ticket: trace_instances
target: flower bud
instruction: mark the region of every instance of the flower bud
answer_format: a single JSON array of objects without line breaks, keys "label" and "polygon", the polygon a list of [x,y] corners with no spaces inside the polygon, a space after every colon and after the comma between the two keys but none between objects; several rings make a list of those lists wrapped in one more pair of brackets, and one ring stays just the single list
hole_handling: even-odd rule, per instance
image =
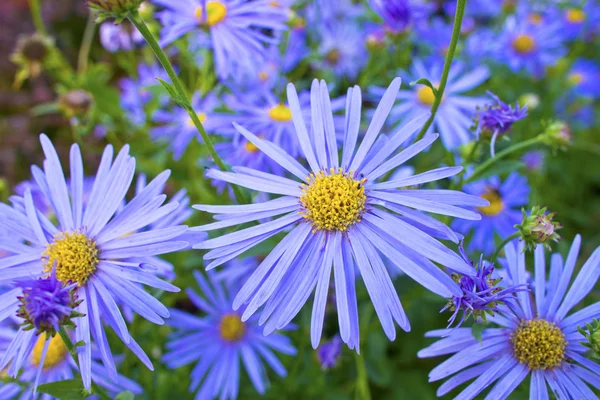
[{"label": "flower bud", "polygon": [[59,99],[59,103],[61,107],[65,113],[67,117],[79,117],[84,115],[88,112],[91,107],[93,103],[93,99],[91,95],[85,91],[80,89],[76,89],[65,93],[61,95]]},{"label": "flower bud", "polygon": [[519,230],[522,239],[525,243],[528,249],[533,249],[539,244],[544,244],[549,250],[550,248],[549,241],[559,242],[561,236],[555,232],[563,227],[559,222],[553,221],[555,213],[546,213],[548,207],[534,206],[529,216],[523,209],[523,219],[521,223],[514,226]]},{"label": "flower bud", "polygon": [[115,18],[118,24],[119,23],[130,15],[138,10],[143,0],[87,0],[89,6],[93,9],[99,11],[98,22],[102,21],[108,18]]},{"label": "flower bud", "polygon": [[569,127],[565,122],[561,121],[554,121],[549,125],[543,133],[543,141],[548,145],[556,149],[560,149],[565,150],[571,143],[572,139],[572,135],[571,131]]}]

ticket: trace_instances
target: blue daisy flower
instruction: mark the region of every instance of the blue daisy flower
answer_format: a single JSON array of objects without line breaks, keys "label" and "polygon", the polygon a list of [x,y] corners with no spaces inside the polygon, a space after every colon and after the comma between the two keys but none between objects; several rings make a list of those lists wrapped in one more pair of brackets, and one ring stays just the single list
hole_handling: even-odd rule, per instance
[{"label": "blue daisy flower", "polygon": [[466,235],[473,230],[473,235],[468,247],[469,251],[480,251],[489,256],[495,249],[495,243],[494,238],[496,233],[502,240],[515,232],[514,225],[522,221],[521,208],[528,203],[529,189],[526,178],[514,172],[503,181],[496,175],[487,179],[467,184],[463,188],[467,193],[481,197],[489,201],[489,205],[478,209],[482,216],[481,222],[473,223],[463,220],[455,220],[452,224],[452,228]]},{"label": "blue daisy flower", "polygon": [[587,41],[593,38],[594,34],[598,33],[598,25],[600,22],[600,5],[595,1],[584,1],[582,2],[572,2],[567,7],[561,8],[556,7],[552,17],[561,22],[561,33],[566,39],[573,40],[578,39]]},{"label": "blue daisy flower", "polygon": [[[174,107],[171,111],[161,110],[156,110],[152,117],[153,121],[161,125],[151,129],[150,134],[153,139],[159,141],[168,142],[174,158],[176,160],[180,159],[191,141],[195,137],[201,142],[202,138],[186,110],[181,107]],[[207,132],[214,135],[222,127],[229,126],[231,119],[226,115],[214,111],[221,105],[216,94],[210,93],[202,97],[201,93],[197,92],[192,97],[192,107],[197,113],[199,119]]]},{"label": "blue daisy flower", "polygon": [[229,287],[225,289],[222,284],[211,279],[207,280],[201,273],[195,270],[194,275],[199,286],[202,290],[204,297],[200,296],[192,289],[187,289],[187,294],[194,305],[206,315],[202,318],[176,309],[171,309],[172,316],[168,324],[176,329],[167,342],[167,352],[162,358],[170,369],[197,362],[191,374],[190,392],[197,392],[195,399],[207,399],[211,398],[234,399],[238,397],[240,374],[240,360],[254,387],[262,395],[270,383],[264,365],[264,361],[280,376],[286,376],[286,371],[272,350],[288,355],[296,355],[296,350],[286,336],[279,334],[264,336],[260,330],[257,316],[245,321],[241,320],[241,313],[232,310],[232,300],[229,293]]},{"label": "blue daisy flower", "polygon": [[296,178],[292,179],[249,169],[227,172],[208,170],[209,177],[256,190],[282,196],[269,201],[248,205],[194,205],[196,209],[214,214],[218,222],[194,228],[194,231],[209,231],[267,218],[273,220],[196,244],[194,248],[211,250],[203,257],[211,261],[207,269],[219,266],[278,233],[289,232],[260,264],[237,294],[232,307],[237,310],[244,306],[242,321],[249,318],[265,304],[259,323],[265,324],[265,334],[285,327],[303,307],[311,293],[316,290],[312,316],[311,342],[314,348],[318,346],[321,335],[332,270],[335,277],[334,284],[341,339],[357,351],[360,343],[355,285],[355,267],[363,279],[385,332],[392,341],[396,336],[394,320],[406,331],[411,328],[380,254],[386,256],[408,275],[430,290],[446,297],[461,293],[455,282],[430,261],[438,262],[459,273],[474,274],[473,268],[429,234],[418,228],[423,225],[437,237],[451,237],[456,243],[459,239],[447,226],[418,210],[475,220],[481,219],[478,214],[460,207],[489,205],[488,200],[456,191],[439,190],[401,189],[454,176],[462,167],[442,168],[405,178],[387,181],[381,178],[432,144],[439,135],[432,134],[398,152],[399,147],[421,127],[428,117],[427,113],[414,118],[388,138],[379,134],[395,101],[402,80],[397,77],[386,91],[358,147],[361,116],[361,89],[356,86],[348,90],[344,136],[340,159],[327,84],[314,80],[311,89],[311,132],[307,131],[295,86],[288,84],[288,100],[300,145],[310,170],[273,143],[262,139],[236,123],[236,130]]},{"label": "blue daisy flower", "polygon": [[[26,191],[24,197],[25,213],[0,203],[0,215],[11,236],[21,242],[10,250],[15,254],[0,259],[0,283],[9,283],[13,280],[30,279],[46,276],[53,271],[59,281],[77,283],[77,296],[82,301],[75,310],[86,317],[78,318],[74,341],[83,341],[85,346],[78,347],[78,357],[84,385],[89,391],[91,383],[91,337],[99,348],[104,366],[116,379],[116,368],[102,323],[107,323],[150,370],[153,366],[143,351],[130,335],[116,302],[128,307],[152,322],[162,325],[169,312],[158,300],[143,290],[140,284],[176,293],[179,289],[147,272],[143,265],[126,261],[133,257],[148,257],[180,250],[187,247],[188,243],[177,239],[188,230],[184,225],[138,232],[149,225],[168,215],[179,206],[175,201],[163,206],[166,196],[156,191],[168,180],[169,171],[163,172],[122,208],[123,200],[130,187],[135,170],[135,159],[128,155],[129,146],[124,146],[113,162],[113,149],[110,145],[105,148],[88,201],[84,203],[82,158],[78,145],[71,146],[70,159],[71,182],[69,191],[58,155],[47,136],[41,135],[40,139],[46,158],[43,169],[32,167],[33,176],[54,210],[58,226],[35,209],[30,191]],[[15,377],[25,361],[17,351],[31,345],[34,331],[21,329],[0,363],[0,370],[10,362],[10,374]],[[0,304],[0,317],[11,315],[17,300],[13,292],[11,297],[4,297]]]},{"label": "blue daisy flower", "polygon": [[[270,0],[254,0],[249,2],[242,0],[183,0],[175,2],[171,0],[153,0],[153,3],[163,6],[165,10],[156,14],[163,27],[161,38],[161,46],[167,45],[189,32],[205,37],[201,41],[208,43],[214,52],[216,72],[220,78],[235,77],[239,71],[250,71],[254,69],[254,65],[264,60],[264,50],[266,46],[278,45],[279,39],[277,33],[287,29],[288,10],[275,4]],[[202,29],[207,29],[207,33]]]},{"label": "blue daisy flower", "polygon": [[370,0],[369,3],[371,7],[383,20],[386,31],[387,30],[394,33],[401,33],[405,31],[410,27],[411,21],[411,10],[410,5],[407,0]]},{"label": "blue daisy flower", "polygon": [[[490,76],[487,67],[477,67],[468,71],[462,62],[455,62],[450,71],[444,95],[437,112],[434,122],[428,132],[438,131],[445,146],[451,149],[472,140],[472,134],[470,128],[473,124],[472,119],[475,115],[476,107],[484,103],[482,98],[462,95],[465,92],[471,90],[478,86]],[[395,123],[401,119],[409,120],[420,114],[430,110],[435,98],[433,92],[429,87],[422,85],[416,85],[408,90],[401,90],[398,95],[399,103],[391,111],[391,122]],[[428,78],[436,87],[442,74],[443,62],[433,61],[430,66],[426,66],[421,60],[415,58],[409,74],[410,81],[415,81],[421,78]],[[381,88],[372,88],[371,93],[379,97],[385,90]]]},{"label": "blue daisy flower", "polygon": [[510,308],[503,306],[503,315],[496,315],[488,318],[500,327],[484,329],[481,343],[474,337],[470,328],[448,329],[427,332],[426,337],[442,337],[438,341],[418,353],[420,358],[453,355],[430,372],[429,381],[437,381],[448,378],[438,389],[437,396],[443,396],[460,385],[474,379],[456,398],[473,399],[486,389],[492,386],[485,399],[506,399],[527,376],[531,376],[530,399],[549,399],[548,385],[557,399],[593,399],[598,397],[587,385],[600,388],[600,366],[586,357],[587,348],[579,343],[585,339],[576,328],[590,321],[600,313],[600,301],[569,315],[571,310],[588,295],[600,277],[600,247],[596,250],[584,264],[568,290],[574,271],[581,242],[580,236],[576,236],[565,262],[559,254],[552,254],[550,272],[547,276],[545,251],[543,246],[538,246],[535,251],[535,276],[530,284],[527,279],[524,244],[520,243],[518,249],[510,242],[505,248],[508,266],[507,271],[514,285],[531,284],[531,292],[517,292],[517,302]]},{"label": "blue daisy flower", "polygon": [[496,60],[505,64],[514,72],[525,71],[537,77],[542,76],[546,67],[554,65],[565,53],[562,45],[564,38],[561,33],[560,24],[545,19],[529,18],[522,14],[517,16],[511,16],[506,19],[502,32],[496,40],[497,45],[493,46]]},{"label": "blue daisy flower", "polygon": [[337,78],[347,78],[351,80],[356,79],[359,73],[366,64],[368,57],[368,52],[365,37],[364,30],[357,20],[346,19],[342,21],[332,22],[324,26],[319,33],[319,37],[317,41],[319,43],[318,52],[319,58],[314,61],[316,68],[318,68],[331,71]]},{"label": "blue daisy flower", "polygon": [[[26,389],[15,383],[0,383],[0,396],[3,400],[20,399],[30,399],[51,400],[55,398],[47,394],[34,394],[36,384],[43,384],[66,380],[76,379],[79,373],[77,366],[60,336],[58,335],[46,340],[46,334],[43,333],[34,338],[34,343],[29,353],[25,354],[24,366],[19,377],[20,383],[27,383],[31,385]],[[92,352],[91,371],[92,380],[112,397],[124,391],[129,391],[137,395],[143,392],[142,388],[135,382],[120,374],[115,379],[101,363],[101,357],[96,349]],[[6,352],[14,339],[19,334],[19,330],[14,328],[13,324],[0,324],[0,353]],[[99,399],[98,395],[92,395],[90,399]],[[123,358],[118,356],[115,361],[120,362]]]},{"label": "blue daisy flower", "polygon": [[600,67],[595,61],[584,59],[577,59],[573,64],[568,74],[567,78],[572,87],[572,91],[578,95],[583,97],[587,97],[595,99],[600,97]]},{"label": "blue daisy flower", "polygon": [[[161,66],[157,64],[142,64],[138,65],[138,76],[136,79],[128,78],[124,78],[119,81],[119,85],[121,89],[121,106],[125,112],[129,120],[137,126],[143,126],[146,122],[146,112],[145,108],[154,97],[152,88],[161,86],[157,79],[157,77],[167,82],[170,81],[167,74]],[[159,95],[158,100],[161,105],[166,105],[169,98],[166,91],[161,95]]]},{"label": "blue daisy flower", "polygon": [[134,49],[146,41],[139,31],[130,24],[124,22],[120,24],[116,24],[113,22],[105,22],[100,25],[99,32],[99,38],[102,45],[106,50],[112,53],[120,51],[129,51]]}]

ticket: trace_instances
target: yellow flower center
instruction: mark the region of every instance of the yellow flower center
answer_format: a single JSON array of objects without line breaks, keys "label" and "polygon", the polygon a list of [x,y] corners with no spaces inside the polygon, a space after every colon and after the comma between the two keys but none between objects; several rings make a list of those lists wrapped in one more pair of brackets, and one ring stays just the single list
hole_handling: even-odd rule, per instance
[{"label": "yellow flower center", "polygon": [[96,270],[96,266],[99,261],[99,252],[95,242],[87,237],[85,234],[75,231],[71,233],[67,232],[60,233],[55,236],[53,242],[47,245],[46,249],[42,254],[42,262],[45,272],[51,272],[54,267],[56,268],[56,278],[62,282],[77,282],[80,286],[84,284],[92,273]]},{"label": "yellow flower center", "polygon": [[258,151],[259,150],[258,147],[251,142],[247,141],[244,146],[247,152],[248,151],[250,153],[254,153]]},{"label": "yellow flower center", "polygon": [[489,201],[490,205],[483,207],[478,207],[478,210],[483,214],[487,216],[494,216],[500,213],[504,206],[500,194],[495,190],[490,190],[481,195],[481,197]]},{"label": "yellow flower center", "polygon": [[535,48],[535,42],[532,36],[525,34],[520,34],[513,40],[512,45],[513,49],[518,53],[523,54],[527,54],[532,52]]},{"label": "yellow flower center", "polygon": [[[207,1],[206,23],[211,27],[221,22],[226,18],[227,12],[227,8],[224,4],[219,1]],[[199,21],[203,22],[203,6],[198,6],[195,11],[195,16]]]},{"label": "yellow flower center", "polygon": [[281,122],[286,122],[291,120],[292,118],[292,114],[290,108],[282,104],[278,105],[273,107],[268,111],[268,114],[273,120]]},{"label": "yellow flower center", "polygon": [[534,25],[538,25],[541,23],[543,19],[541,14],[537,13],[530,13],[528,17],[529,22]]},{"label": "yellow flower center", "polygon": [[353,178],[353,170],[347,173],[341,168],[336,172],[332,167],[327,175],[323,170],[316,174],[312,173],[307,179],[308,183],[302,185],[302,194],[300,201],[304,209],[301,213],[305,219],[311,222],[315,230],[346,231],[350,225],[361,221],[361,215],[365,208],[367,198],[364,189],[365,178],[359,181]]},{"label": "yellow flower center", "polygon": [[261,81],[265,81],[267,80],[269,76],[267,72],[263,71],[262,70],[259,74],[259,78]]},{"label": "yellow flower center", "polygon": [[339,50],[337,49],[332,49],[332,50],[328,52],[325,56],[325,59],[330,63],[334,65],[336,65],[339,61],[341,57],[341,54]]},{"label": "yellow flower center", "polygon": [[417,98],[423,105],[427,105],[430,106],[434,103],[435,99],[435,95],[433,91],[430,87],[426,86],[421,86],[417,91]]},{"label": "yellow flower center", "polygon": [[[206,121],[207,117],[207,115],[206,114],[201,112],[202,113],[197,113],[197,116],[201,123],[203,123]],[[195,125],[192,119],[193,118],[188,118],[187,123],[189,127],[195,127]]]},{"label": "yellow flower center", "polygon": [[537,319],[528,321],[522,321],[518,328],[511,335],[511,340],[513,347],[514,356],[523,364],[527,364],[530,369],[547,369],[559,366],[565,359],[565,351],[567,343],[565,336],[559,327],[552,323],[542,319]]},{"label": "yellow flower center", "polygon": [[239,316],[239,315],[233,313],[231,314],[227,314],[222,317],[219,326],[220,334],[223,339],[231,342],[238,341],[244,337],[246,331],[246,327]]},{"label": "yellow flower center", "polygon": [[576,72],[569,75],[568,80],[572,85],[577,85],[581,84],[584,80],[584,75]]},{"label": "yellow flower center", "polygon": [[[55,335],[50,341],[44,361],[43,369],[49,369],[61,363],[67,358],[68,350],[60,335]],[[46,334],[41,332],[33,349],[31,356],[31,362],[35,367],[39,366],[46,341]]]},{"label": "yellow flower center", "polygon": [[567,20],[568,21],[572,23],[581,23],[586,20],[586,15],[584,11],[580,9],[576,8],[571,8],[566,11],[566,12],[565,16]]}]

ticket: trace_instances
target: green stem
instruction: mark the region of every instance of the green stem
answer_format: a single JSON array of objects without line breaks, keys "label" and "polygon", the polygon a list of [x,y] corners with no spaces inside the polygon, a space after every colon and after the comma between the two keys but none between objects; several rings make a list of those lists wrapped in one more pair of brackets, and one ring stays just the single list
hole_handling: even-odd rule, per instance
[{"label": "green stem", "polygon": [[47,37],[47,32],[44,25],[41,9],[40,0],[29,0],[29,4],[34,25],[37,32]]},{"label": "green stem", "polygon": [[539,143],[543,142],[543,137],[544,136],[540,135],[536,137],[516,144],[496,154],[496,156],[488,159],[474,170],[473,174],[467,179],[462,183],[465,184],[475,181],[488,170],[497,162],[502,159],[514,153],[522,151]]},{"label": "green stem", "polygon": [[[128,18],[131,22],[139,31],[155,54],[161,64],[167,73],[179,98],[172,98],[178,103],[187,111],[191,119],[201,136],[203,141],[215,163],[221,171],[227,171],[227,168],[217,153],[211,140],[192,105],[189,97],[181,81],[175,72],[169,59],[161,48],[156,39],[138,12],[129,15]],[[237,200],[240,204],[244,198],[239,187],[234,185],[233,189]]]},{"label": "green stem", "polygon": [[468,0],[458,0],[455,15],[451,41],[446,56],[442,75],[434,102],[431,111],[431,115],[421,130],[416,140],[420,140],[431,126],[443,97],[444,91],[446,86],[451,65],[455,52],[461,31],[462,22],[464,14],[466,2]]},{"label": "green stem", "polygon": [[363,356],[353,351],[355,357],[357,372],[356,394],[356,398],[362,400],[370,400],[371,398],[368,380],[365,364]]},{"label": "green stem", "polygon": [[96,25],[95,21],[96,17],[95,13],[90,9],[81,45],[78,56],[78,73],[84,73],[87,69],[89,56],[95,33],[95,29]]},{"label": "green stem", "polygon": [[[77,350],[76,346],[72,342],[70,337],[63,325],[58,332],[60,336],[72,357],[78,368],[81,372],[77,355]],[[99,395],[100,399],[107,400],[112,400],[112,398],[101,388],[94,382],[92,380],[92,393]]]},{"label": "green stem", "polygon": [[496,249],[491,259],[492,262],[495,262],[504,246],[514,239],[519,237],[520,236],[520,232],[516,232],[504,239]]}]

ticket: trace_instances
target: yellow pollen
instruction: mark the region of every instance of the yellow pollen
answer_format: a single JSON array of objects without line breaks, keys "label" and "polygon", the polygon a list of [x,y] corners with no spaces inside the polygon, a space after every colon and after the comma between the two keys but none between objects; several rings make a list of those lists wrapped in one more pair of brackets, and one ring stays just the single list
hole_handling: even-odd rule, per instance
[{"label": "yellow pollen", "polygon": [[522,321],[518,328],[511,335],[511,340],[513,347],[514,356],[523,364],[527,364],[530,369],[541,369],[543,370],[559,366],[565,359],[565,351],[567,343],[564,333],[555,324],[542,319],[535,319],[528,321]]},{"label": "yellow pollen", "polygon": [[279,2],[277,1],[271,1],[269,4],[270,6],[275,7],[279,7]]},{"label": "yellow pollen", "polygon": [[504,207],[500,194],[495,190],[489,190],[481,195],[481,197],[489,201],[490,205],[483,207],[478,207],[479,212],[487,216],[494,216],[500,213]]},{"label": "yellow pollen", "polygon": [[259,78],[261,81],[265,81],[267,80],[269,76],[267,72],[263,71],[262,70],[259,74]]},{"label": "yellow pollen", "polygon": [[571,8],[566,11],[566,12],[565,16],[568,22],[575,23],[581,23],[586,20],[586,15],[584,11],[580,9],[576,8]]},{"label": "yellow pollen", "polygon": [[584,80],[584,75],[576,72],[577,73],[573,73],[568,76],[568,81],[573,85],[577,85],[581,84]]},{"label": "yellow pollen", "polygon": [[[50,341],[44,361],[43,369],[49,369],[61,363],[65,360],[68,353],[68,350],[60,335],[55,335]],[[35,367],[39,366],[46,341],[46,333],[41,333],[33,349],[31,356],[31,362]]]},{"label": "yellow pollen", "polygon": [[533,37],[527,34],[518,35],[513,41],[512,44],[513,49],[518,53],[522,54],[526,54],[530,53],[534,50],[536,45]]},{"label": "yellow pollen", "polygon": [[[201,123],[203,123],[206,121],[207,117],[207,115],[206,114],[201,112],[202,113],[197,113],[197,116]],[[195,125],[192,119],[193,118],[188,118],[187,123],[189,127],[195,127]]]},{"label": "yellow pollen", "polygon": [[430,87],[426,86],[421,86],[417,91],[417,98],[422,104],[430,106],[434,103],[435,99],[435,96],[433,91]]},{"label": "yellow pollen", "polygon": [[66,282],[70,281],[78,283],[80,286],[84,284],[92,273],[96,270],[96,266],[99,260],[99,252],[95,242],[88,238],[85,234],[75,231],[70,233],[66,232],[60,233],[56,235],[51,243],[47,245],[46,249],[42,254],[42,262],[45,272],[51,272],[56,265],[56,278],[62,282]]},{"label": "yellow pollen", "polygon": [[238,341],[243,338],[246,332],[246,327],[244,323],[238,315],[233,313],[231,314],[227,314],[222,317],[219,326],[220,334],[223,339],[227,341],[233,342]]},{"label": "yellow pollen", "polygon": [[[221,22],[226,18],[227,12],[227,8],[224,4],[219,1],[207,1],[207,16],[206,20],[207,24],[211,27]],[[204,22],[203,15],[203,6],[198,6],[195,11],[195,16],[199,21]]]},{"label": "yellow pollen", "polygon": [[357,180],[353,179],[354,171],[346,172],[341,168],[336,172],[332,167],[327,175],[324,171],[310,174],[307,178],[308,184],[302,184],[302,195],[299,199],[304,209],[301,213],[305,219],[311,222],[315,231],[319,230],[338,231],[344,232],[353,224],[361,221],[361,215],[365,208],[367,198],[365,194],[364,185],[366,179]]},{"label": "yellow pollen", "polygon": [[246,142],[244,146],[247,152],[248,151],[250,153],[254,153],[258,151],[259,150],[258,147],[251,142]]},{"label": "yellow pollen", "polygon": [[291,120],[292,118],[292,114],[290,108],[282,104],[278,105],[273,107],[268,111],[268,114],[273,120],[281,122],[286,122]]},{"label": "yellow pollen", "polygon": [[541,14],[537,13],[530,13],[528,17],[529,22],[534,25],[539,25],[542,21],[543,19]]}]

